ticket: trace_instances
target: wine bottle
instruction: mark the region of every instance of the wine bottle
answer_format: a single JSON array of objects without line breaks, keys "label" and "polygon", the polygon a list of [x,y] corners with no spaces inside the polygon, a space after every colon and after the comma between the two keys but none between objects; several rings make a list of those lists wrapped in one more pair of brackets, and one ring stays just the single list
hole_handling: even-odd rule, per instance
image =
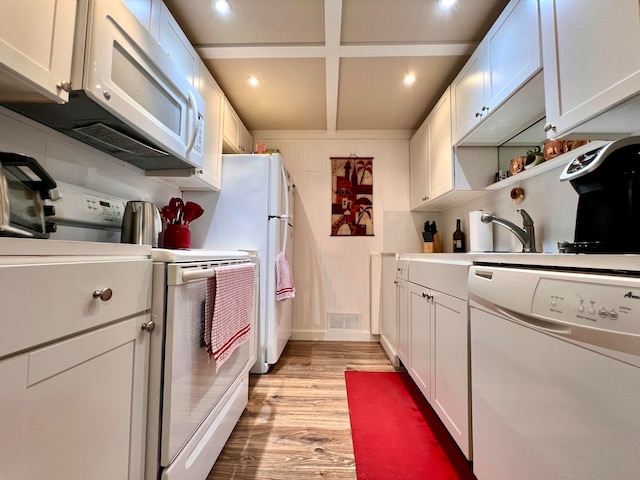
[{"label": "wine bottle", "polygon": [[460,218],[457,218],[456,225],[456,229],[453,234],[453,252],[465,252],[465,235],[463,231],[462,233],[461,226],[461,222]]}]

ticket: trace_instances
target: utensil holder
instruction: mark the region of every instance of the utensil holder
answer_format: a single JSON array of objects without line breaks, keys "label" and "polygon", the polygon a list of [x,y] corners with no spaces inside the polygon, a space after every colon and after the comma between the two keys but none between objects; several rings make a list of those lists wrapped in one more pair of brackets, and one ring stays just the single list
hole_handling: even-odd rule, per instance
[{"label": "utensil holder", "polygon": [[189,249],[191,245],[191,233],[188,225],[176,224],[168,224],[163,234],[163,247],[170,249]]}]

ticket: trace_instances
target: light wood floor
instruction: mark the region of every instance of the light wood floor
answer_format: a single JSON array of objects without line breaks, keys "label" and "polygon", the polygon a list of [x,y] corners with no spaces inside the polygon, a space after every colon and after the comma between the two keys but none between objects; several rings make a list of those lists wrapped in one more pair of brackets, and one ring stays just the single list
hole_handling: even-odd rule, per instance
[{"label": "light wood floor", "polygon": [[258,479],[263,480],[356,479],[355,468],[344,376],[344,370],[395,371],[380,344],[359,342],[320,342],[290,341],[279,361],[268,374],[251,376],[248,405],[220,456],[206,480]]}]

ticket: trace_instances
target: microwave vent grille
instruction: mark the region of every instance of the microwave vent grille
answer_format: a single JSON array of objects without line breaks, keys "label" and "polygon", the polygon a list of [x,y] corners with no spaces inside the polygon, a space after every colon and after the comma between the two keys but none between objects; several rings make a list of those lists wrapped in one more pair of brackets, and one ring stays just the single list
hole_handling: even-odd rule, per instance
[{"label": "microwave vent grille", "polygon": [[159,155],[168,155],[167,153],[149,146],[101,123],[97,123],[92,125],[82,127],[74,128],[75,131],[116,150],[133,154],[142,157],[156,157]]}]

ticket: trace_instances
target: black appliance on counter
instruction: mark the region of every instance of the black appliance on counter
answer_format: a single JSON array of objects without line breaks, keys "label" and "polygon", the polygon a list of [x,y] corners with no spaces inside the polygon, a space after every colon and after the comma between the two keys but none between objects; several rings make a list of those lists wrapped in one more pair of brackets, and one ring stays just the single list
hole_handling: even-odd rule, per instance
[{"label": "black appliance on counter", "polygon": [[618,140],[580,155],[566,166],[560,177],[561,181],[569,181],[579,195],[576,219],[574,243],[560,242],[559,247],[561,253],[596,253],[600,254],[615,253],[640,253],[640,135]]},{"label": "black appliance on counter", "polygon": [[55,223],[45,219],[56,214],[53,206],[44,204],[44,200],[50,198],[50,190],[56,188],[56,183],[34,158],[14,153],[0,152],[0,236],[40,238],[48,238],[50,232],[56,231]]}]

